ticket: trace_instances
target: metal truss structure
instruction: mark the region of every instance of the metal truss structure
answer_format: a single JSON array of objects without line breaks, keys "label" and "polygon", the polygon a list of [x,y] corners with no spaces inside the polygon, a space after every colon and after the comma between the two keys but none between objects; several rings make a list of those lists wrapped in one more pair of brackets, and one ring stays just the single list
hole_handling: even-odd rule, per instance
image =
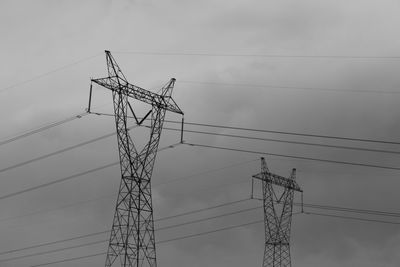
[{"label": "metal truss structure", "polygon": [[[268,168],[266,163],[265,158],[261,158],[261,173],[251,176],[262,181],[263,202],[265,231],[265,247],[263,263],[263,267],[291,267],[290,246],[290,234],[291,226],[294,191],[303,192],[295,180],[296,173],[296,169],[293,169],[289,178],[284,177],[271,173]],[[278,186],[283,188],[283,193],[277,195],[273,187],[274,186]],[[282,205],[280,214],[277,212],[278,208],[278,205]]]},{"label": "metal truss structure", "polygon": [[[112,94],[119,153],[121,174],[122,178],[120,185],[105,264],[106,267],[114,266],[157,267],[156,256],[151,185],[151,177],[157,152],[166,111],[169,111],[184,115],[171,96],[175,81],[174,77],[162,88],[159,95],[129,83],[109,51],[105,51],[108,71],[108,77],[90,80],[95,83],[110,90]],[[131,112],[136,121],[140,125],[147,119],[151,120],[149,140],[142,150],[138,151],[128,132],[128,112]],[[130,103],[129,98],[139,100],[152,106],[149,111],[141,120],[137,117]],[[88,110],[90,113],[90,106],[92,91],[91,85]]]}]

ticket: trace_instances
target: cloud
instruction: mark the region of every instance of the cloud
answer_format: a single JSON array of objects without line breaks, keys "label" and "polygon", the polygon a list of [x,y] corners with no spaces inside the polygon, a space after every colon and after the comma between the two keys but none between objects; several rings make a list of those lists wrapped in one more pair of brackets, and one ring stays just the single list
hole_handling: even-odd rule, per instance
[{"label": "cloud", "polygon": [[[17,1],[1,1],[0,20],[3,45],[2,63],[3,84],[7,86],[108,49],[113,52],[140,51],[236,54],[327,55],[367,55],[375,56],[396,55],[397,47],[398,3],[394,1],[367,2],[355,1],[339,1],[328,3],[317,1],[249,1],[162,1],[91,1],[83,3],[37,1],[33,3]],[[396,140],[399,132],[397,94],[295,90],[253,87],[239,84],[270,85],[360,90],[393,91],[398,89],[397,60],[359,59],[312,59],[249,57],[155,56],[113,53],[130,82],[148,88],[157,88],[171,77],[178,78],[173,97],[185,112],[185,120],[189,121],[263,129],[380,139]],[[155,214],[160,217],[248,197],[251,174],[259,172],[259,161],[156,186],[162,182],[254,159],[259,156],[182,146],[160,152],[155,164],[153,197]],[[292,240],[293,263],[297,266],[395,266],[397,261],[398,229],[384,225],[302,215],[293,217]],[[86,108],[90,76],[103,76],[107,70],[102,55],[2,93],[1,116],[3,137],[79,112]],[[367,209],[397,211],[397,172],[285,159],[267,156],[271,171],[286,175],[295,166],[298,171],[298,181],[304,190],[306,202]],[[100,199],[82,205],[29,216],[9,221],[1,226],[0,251],[78,235],[110,227],[116,199]],[[162,266],[230,266],[261,265],[264,227],[260,224],[161,245],[157,248]],[[115,167],[49,188],[0,203],[4,216],[9,217],[62,206],[117,193],[120,171]],[[118,160],[117,141],[113,137],[108,140],[6,173],[1,173],[1,191],[5,193]],[[0,159],[2,167],[110,132],[114,126],[112,118],[90,116],[1,148]],[[185,134],[185,140],[276,153],[397,166],[397,156],[392,155],[309,148],[299,146]],[[253,212],[192,225],[156,234],[158,240],[197,233],[262,218],[262,209]],[[88,248],[14,262],[8,266],[25,266],[67,257],[105,251],[105,247]],[[252,202],[242,206],[233,206],[186,218],[186,220],[215,215],[259,204]],[[107,109],[111,107],[111,96],[96,87],[95,104],[108,103]],[[180,134],[164,131],[161,146],[176,142]],[[179,83],[184,80],[236,84],[226,85]],[[367,148],[397,150],[395,146],[363,144]],[[97,266],[105,261],[100,256],[84,266]],[[134,132],[134,139],[141,143],[146,141]],[[208,129],[220,133],[233,133],[227,130]],[[287,136],[257,135],[253,136],[291,138]],[[325,143],[329,141],[316,139],[309,141]],[[181,218],[169,223],[181,223],[185,219]],[[346,145],[362,146],[347,141]]]}]

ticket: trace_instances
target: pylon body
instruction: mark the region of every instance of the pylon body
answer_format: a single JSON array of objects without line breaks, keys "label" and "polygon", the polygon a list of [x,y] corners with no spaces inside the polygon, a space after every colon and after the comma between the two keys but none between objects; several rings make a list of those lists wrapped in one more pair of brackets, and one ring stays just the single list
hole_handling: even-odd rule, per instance
[{"label": "pylon body", "polygon": [[[162,89],[159,95],[129,83],[123,74],[109,51],[106,51],[106,55],[108,71],[108,77],[97,79],[92,79],[92,81],[112,91],[120,164],[121,180],[106,259],[105,266],[109,267],[114,266],[157,267],[156,254],[151,187],[151,178],[165,116],[167,110],[177,113],[183,114],[171,97],[172,90],[176,79],[172,79]],[[151,120],[149,140],[141,151],[137,150],[128,131],[128,111],[131,111],[139,126],[147,117]],[[151,109],[141,121],[138,120],[129,101],[129,97],[151,105]]]},{"label": "pylon body", "polygon": [[[291,267],[290,246],[290,232],[291,226],[294,191],[303,192],[295,180],[296,171],[294,168],[289,179],[269,172],[265,159],[261,157],[261,172],[253,177],[262,181],[263,202],[265,234],[265,246],[263,262],[263,267]],[[279,186],[283,188],[283,192],[278,197],[273,186]],[[280,204],[281,206],[281,212],[278,212]]]}]

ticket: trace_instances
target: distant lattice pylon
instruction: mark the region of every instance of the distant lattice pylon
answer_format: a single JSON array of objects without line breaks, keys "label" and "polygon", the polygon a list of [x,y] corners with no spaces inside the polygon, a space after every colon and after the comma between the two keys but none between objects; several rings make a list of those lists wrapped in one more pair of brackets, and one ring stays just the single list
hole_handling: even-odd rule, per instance
[{"label": "distant lattice pylon", "polygon": [[[105,267],[117,266],[130,267],[157,267],[156,254],[151,186],[151,178],[166,111],[184,114],[171,97],[175,79],[171,79],[161,90],[160,95],[129,83],[109,51],[106,51],[106,56],[108,71],[108,76],[104,78],[92,79],[91,81],[112,91],[120,164],[121,180],[106,259]],[[150,119],[150,133],[149,140],[141,151],[137,150],[128,131],[128,112],[132,113],[138,125],[142,124],[146,119]],[[145,116],[139,120],[134,111],[128,99],[134,99],[148,104],[152,107]],[[89,94],[92,95],[92,86]],[[90,99],[88,111],[90,112]]]},{"label": "distant lattice pylon", "polygon": [[[294,191],[303,192],[295,180],[296,173],[296,169],[293,169],[289,178],[277,175],[270,172],[267,166],[265,159],[261,157],[261,171],[259,174],[253,175],[253,177],[262,181],[263,202],[265,231],[265,246],[263,262],[263,267],[291,267],[290,246],[290,234],[291,226]],[[277,194],[273,186],[277,186],[282,187],[283,191],[281,194]],[[278,210],[282,210],[279,214]]]}]

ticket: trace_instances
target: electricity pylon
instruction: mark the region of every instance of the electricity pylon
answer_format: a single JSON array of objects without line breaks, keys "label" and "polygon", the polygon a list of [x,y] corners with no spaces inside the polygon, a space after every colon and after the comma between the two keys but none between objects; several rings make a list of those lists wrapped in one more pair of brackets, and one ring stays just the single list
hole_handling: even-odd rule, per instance
[{"label": "electricity pylon", "polygon": [[[264,214],[265,236],[265,246],[263,262],[263,267],[291,267],[290,248],[290,234],[291,226],[294,191],[303,192],[295,180],[296,173],[296,169],[293,169],[289,178],[284,177],[271,173],[268,168],[265,159],[261,157],[261,173],[251,176],[262,181],[263,202]],[[283,188],[283,191],[279,197],[272,186],[278,186]],[[282,205],[280,215],[277,211],[279,203]]]},{"label": "electricity pylon", "polygon": [[[156,255],[151,186],[151,178],[166,111],[169,111],[184,115],[171,96],[175,81],[174,77],[162,88],[159,95],[129,83],[109,51],[105,51],[108,71],[108,77],[90,80],[95,83],[110,90],[112,94],[119,153],[121,176],[121,180],[106,259],[105,266],[139,267],[143,266],[156,267]],[[128,111],[130,111],[138,124],[142,124],[148,117],[151,121],[149,140],[141,151],[137,150],[128,131]],[[139,120],[128,100],[130,98],[135,99],[151,105],[149,112]],[[91,85],[88,110],[90,113],[90,106],[92,90]]]}]

